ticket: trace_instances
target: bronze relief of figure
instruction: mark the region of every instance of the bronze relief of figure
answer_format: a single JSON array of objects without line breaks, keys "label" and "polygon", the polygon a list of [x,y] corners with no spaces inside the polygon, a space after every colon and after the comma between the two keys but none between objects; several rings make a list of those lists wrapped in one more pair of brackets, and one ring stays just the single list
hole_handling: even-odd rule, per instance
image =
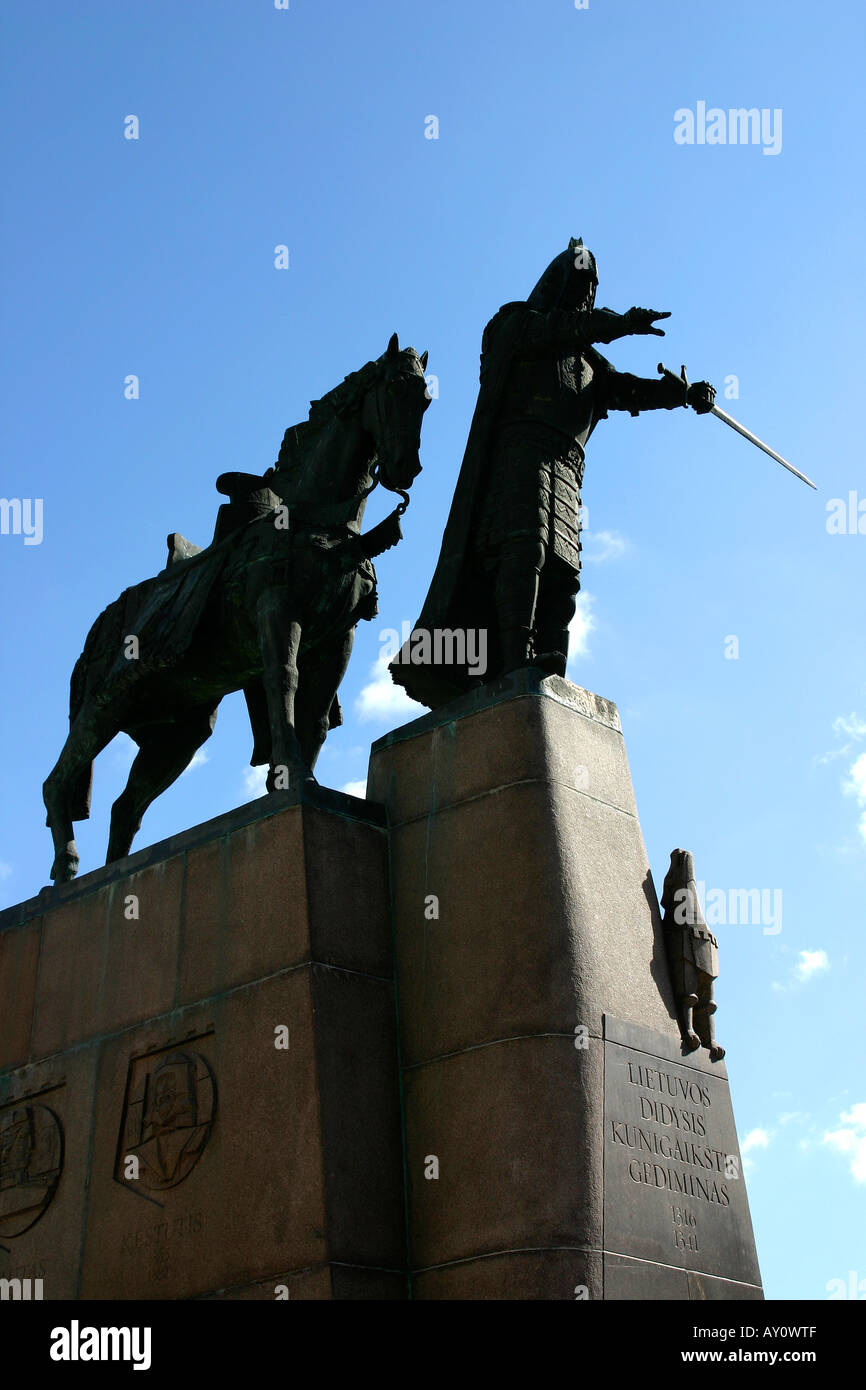
[{"label": "bronze relief of figure", "polygon": [[664,882],[661,900],[665,946],[676,1003],[683,1047],[690,1052],[705,1046],[712,1061],[723,1059],[726,1051],[715,1040],[714,1017],[717,1007],[713,997],[714,983],[718,975],[718,942],[704,919],[696,884],[693,855],[681,848],[671,852],[671,862]]}]

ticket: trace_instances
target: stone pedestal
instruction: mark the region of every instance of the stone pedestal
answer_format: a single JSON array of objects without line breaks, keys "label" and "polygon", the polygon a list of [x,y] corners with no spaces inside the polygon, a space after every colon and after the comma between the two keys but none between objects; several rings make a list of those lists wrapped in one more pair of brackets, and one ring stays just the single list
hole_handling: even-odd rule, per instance
[{"label": "stone pedestal", "polygon": [[527,671],[396,730],[372,749],[368,802],[323,790],[299,806],[277,793],[0,914],[0,1279],[42,1280],[45,1299],[403,1299],[508,1299],[761,1298],[760,1283],[724,1065],[681,1051],[659,917],[615,706],[564,681]]},{"label": "stone pedestal", "polygon": [[270,797],[0,914],[0,1278],[42,1279],[45,1299],[258,1298],[402,1298],[406,1289],[402,1164],[386,843],[381,811],[353,798],[325,793],[317,805],[289,806],[286,797]]},{"label": "stone pedestal", "polygon": [[618,713],[613,705],[560,679],[528,670],[397,729],[373,746],[367,795],[388,812],[406,1147],[407,1195],[413,1298],[759,1298],[762,1295],[724,1065],[681,1052],[656,897],[638,820]]}]

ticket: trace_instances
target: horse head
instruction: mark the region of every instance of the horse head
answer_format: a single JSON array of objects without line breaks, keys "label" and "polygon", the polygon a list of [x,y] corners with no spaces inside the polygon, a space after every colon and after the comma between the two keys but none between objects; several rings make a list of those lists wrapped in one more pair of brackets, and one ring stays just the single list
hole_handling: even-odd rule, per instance
[{"label": "horse head", "polygon": [[365,400],[365,423],[375,442],[378,479],[387,489],[404,494],[421,470],[419,456],[422,416],[431,402],[425,379],[428,355],[426,351],[419,356],[413,348],[399,348],[398,335],[394,332],[385,352],[376,362],[377,370]]}]

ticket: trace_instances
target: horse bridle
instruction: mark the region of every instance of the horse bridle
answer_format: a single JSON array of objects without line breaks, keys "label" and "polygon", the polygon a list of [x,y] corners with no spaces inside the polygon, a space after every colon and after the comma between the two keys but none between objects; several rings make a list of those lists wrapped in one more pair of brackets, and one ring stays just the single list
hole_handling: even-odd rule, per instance
[{"label": "horse bridle", "polygon": [[410,496],[405,490],[386,483],[380,475],[378,462],[376,463],[371,473],[371,477],[373,484],[380,483],[385,489],[397,494],[403,499],[390,515],[402,516],[406,511],[410,502]]},{"label": "horse bridle", "polygon": [[[410,504],[410,497],[408,492],[387,482],[381,475],[378,460],[371,471],[371,477],[373,484],[380,483],[385,489],[397,494],[403,499],[391,515],[402,516]],[[381,441],[390,450],[391,439],[402,436],[389,434],[384,428],[379,393],[383,383],[381,378],[374,383],[373,389],[377,436],[377,443]]]}]

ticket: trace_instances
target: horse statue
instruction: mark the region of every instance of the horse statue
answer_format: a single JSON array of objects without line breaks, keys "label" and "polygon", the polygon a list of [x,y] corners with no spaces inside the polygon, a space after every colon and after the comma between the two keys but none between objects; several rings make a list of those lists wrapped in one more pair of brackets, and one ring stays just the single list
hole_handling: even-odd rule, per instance
[{"label": "horse statue", "polygon": [[[79,867],[72,822],[89,817],[94,759],[120,731],[139,744],[126,786],[112,807],[107,863],[128,855],[146,808],[177,779],[213,731],[220,701],[227,693],[243,689],[253,731],[252,765],[269,764],[267,792],[285,790],[298,796],[316,782],[312,771],[329,728],[341,722],[337,691],[350,657],[356,623],[378,613],[373,558],[401,539],[399,518],[409,502],[407,490],[418,473],[421,420],[430,400],[425,381],[427,355],[401,348],[394,333],[385,351],[311,406],[308,420],[286,431],[276,464],[262,475],[227,473],[216,484],[229,501],[219,508],[213,541],[202,550],[175,532],[168,537],[169,561],[158,575],[128,589],[96,619],[71,676],[69,736],[42,789],[55,853],[51,876],[57,883],[73,879]],[[360,532],[366,501],[378,481],[403,499],[395,511],[365,535]]]}]

